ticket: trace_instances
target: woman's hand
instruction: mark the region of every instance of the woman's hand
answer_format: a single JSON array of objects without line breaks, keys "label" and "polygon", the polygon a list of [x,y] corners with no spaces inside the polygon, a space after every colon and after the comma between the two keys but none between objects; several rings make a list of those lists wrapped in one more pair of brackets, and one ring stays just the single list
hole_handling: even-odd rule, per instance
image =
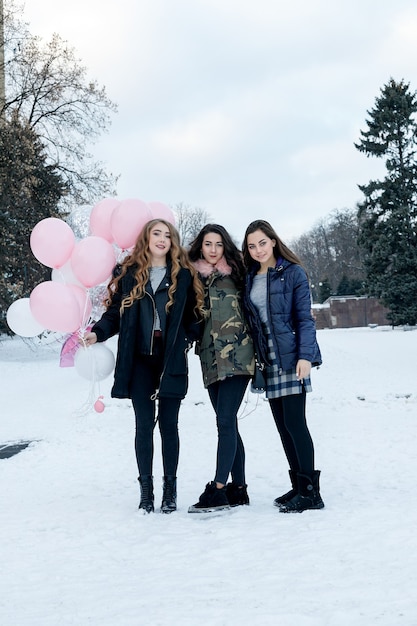
[{"label": "woman's hand", "polygon": [[84,335],[84,336],[79,338],[79,343],[86,347],[90,346],[96,343],[97,341],[97,336],[95,332],[89,332]]},{"label": "woman's hand", "polygon": [[308,361],[304,359],[299,359],[296,365],[296,374],[299,381],[301,382],[310,375],[311,369],[311,363]]}]

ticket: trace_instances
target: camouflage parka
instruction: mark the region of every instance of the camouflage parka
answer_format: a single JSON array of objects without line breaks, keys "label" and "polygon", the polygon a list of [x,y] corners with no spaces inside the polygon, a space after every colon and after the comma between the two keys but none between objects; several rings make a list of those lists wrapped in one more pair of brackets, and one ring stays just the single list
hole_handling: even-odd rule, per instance
[{"label": "camouflage parka", "polygon": [[239,375],[252,376],[254,372],[254,354],[253,343],[242,311],[241,296],[231,276],[231,268],[223,257],[214,267],[203,259],[195,261],[194,265],[204,286],[205,294],[205,305],[207,310],[201,339],[196,345],[196,353],[200,358],[204,385],[206,389],[210,384],[230,376]]}]

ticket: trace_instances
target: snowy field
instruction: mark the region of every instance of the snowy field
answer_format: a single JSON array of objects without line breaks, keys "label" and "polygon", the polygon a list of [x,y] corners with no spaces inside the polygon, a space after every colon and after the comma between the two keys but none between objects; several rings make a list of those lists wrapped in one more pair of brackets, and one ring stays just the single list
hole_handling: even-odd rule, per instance
[{"label": "snowy field", "polygon": [[[198,358],[190,354],[190,390],[182,405],[180,417],[181,450],[178,477],[178,511],[171,515],[138,513],[139,492],[133,446],[134,424],[130,402],[110,399],[111,376],[94,389],[71,368],[59,368],[59,344],[36,347],[18,337],[0,340],[1,394],[0,444],[30,439],[33,443],[18,455],[0,461],[0,529],[1,551],[0,584],[0,622],[2,626],[347,626],[417,626],[417,332],[380,328],[318,331],[324,365],[312,373],[313,393],[308,395],[308,422],[316,445],[316,467],[322,471],[321,490],[326,509],[285,516],[272,506],[273,499],[289,489],[286,460],[265,397],[249,393],[241,410],[240,429],[246,448],[248,490],[252,504],[213,518],[187,514],[187,510],[214,475],[216,432],[213,413],[201,381]],[[162,475],[158,432],[156,432],[155,475],[157,507],[160,503]],[[106,407],[102,414],[84,408],[102,393]],[[114,339],[107,344],[115,351]]]}]

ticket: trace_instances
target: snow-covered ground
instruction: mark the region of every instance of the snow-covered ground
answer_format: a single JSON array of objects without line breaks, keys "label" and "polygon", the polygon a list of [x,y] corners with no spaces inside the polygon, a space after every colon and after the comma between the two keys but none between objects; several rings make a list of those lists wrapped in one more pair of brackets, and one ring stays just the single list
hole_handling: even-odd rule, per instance
[{"label": "snow-covered ground", "polygon": [[[265,397],[249,393],[241,412],[240,428],[246,448],[248,489],[252,504],[221,516],[204,518],[186,513],[214,474],[216,431],[213,413],[201,381],[198,358],[190,354],[190,389],[180,413],[181,450],[178,477],[178,511],[171,515],[142,515],[137,509],[139,495],[133,446],[134,424],[130,402],[110,399],[111,376],[94,389],[71,368],[59,368],[59,344],[33,348],[19,337],[0,340],[1,394],[0,443],[29,440],[34,442],[18,455],[0,461],[0,546],[0,623],[4,626],[197,626],[277,626],[417,626],[417,368],[417,332],[386,328],[318,331],[324,365],[313,373],[313,393],[308,396],[308,421],[315,443],[317,468],[322,470],[321,489],[326,509],[293,515],[280,514],[271,501],[288,489],[287,465]],[[155,476],[157,505],[160,499],[161,467],[159,434],[156,430]],[[84,411],[101,394],[105,396],[105,412]],[[114,339],[107,344],[115,351]]]}]

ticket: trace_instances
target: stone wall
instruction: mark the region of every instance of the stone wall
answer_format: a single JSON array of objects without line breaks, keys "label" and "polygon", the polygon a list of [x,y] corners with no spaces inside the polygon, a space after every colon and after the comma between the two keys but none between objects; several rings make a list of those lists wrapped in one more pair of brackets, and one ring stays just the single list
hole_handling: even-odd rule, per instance
[{"label": "stone wall", "polygon": [[388,325],[390,324],[386,317],[388,310],[375,298],[365,296],[361,297],[352,296],[336,297],[332,296],[321,305],[313,305],[313,314],[316,319],[316,329],[331,328],[340,328],[361,327],[371,325]]}]

